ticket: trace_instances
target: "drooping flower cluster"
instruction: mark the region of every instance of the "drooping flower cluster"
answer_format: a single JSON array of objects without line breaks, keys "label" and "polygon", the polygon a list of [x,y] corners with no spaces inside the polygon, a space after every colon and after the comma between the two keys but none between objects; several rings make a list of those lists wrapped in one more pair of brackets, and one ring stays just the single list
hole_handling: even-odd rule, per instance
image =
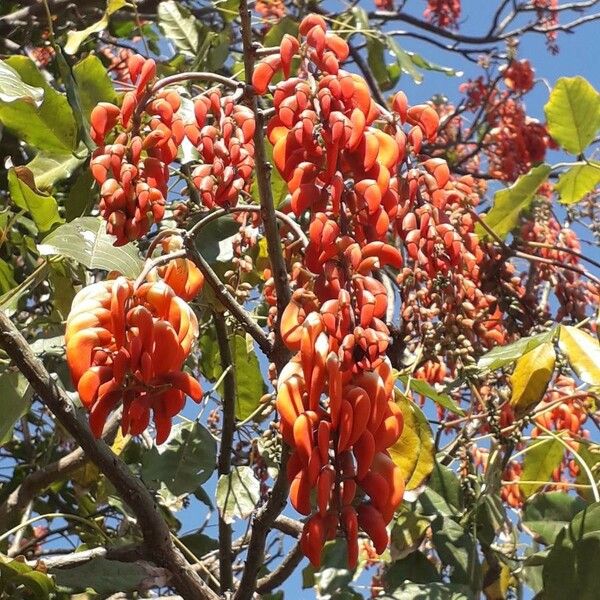
[{"label": "drooping flower cluster", "polygon": [[94,434],[99,438],[108,415],[123,403],[122,429],[124,433],[140,434],[148,427],[151,411],[156,430],[158,443],[165,441],[170,431],[172,418],[182,409],[187,394],[198,402],[202,393],[199,383],[181,368],[198,333],[198,322],[192,309],[163,282],[145,283],[135,289],[133,282],[123,277],[88,285],[75,296],[67,322],[65,337],[67,362],[81,401],[90,414],[90,426]]}]

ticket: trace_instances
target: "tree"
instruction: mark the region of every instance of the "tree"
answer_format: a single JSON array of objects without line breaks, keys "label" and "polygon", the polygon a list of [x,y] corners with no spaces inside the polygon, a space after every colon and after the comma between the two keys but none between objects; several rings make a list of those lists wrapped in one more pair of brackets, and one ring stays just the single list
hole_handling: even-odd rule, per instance
[{"label": "tree", "polygon": [[[484,33],[464,33],[460,0],[339,5],[262,0],[92,2],[9,2],[0,9],[0,141],[5,169],[1,172],[0,317],[2,476],[0,492],[0,589],[6,598],[179,597],[189,599],[284,597],[305,586],[322,598],[527,598],[596,597],[594,561],[600,544],[598,417],[600,264],[597,260],[600,94],[584,77],[562,77],[549,89],[542,122],[528,116],[524,99],[543,82],[518,47],[525,39],[545,37],[549,54],[558,52],[562,33],[580,34],[580,27],[599,18],[596,1],[497,2]],[[406,96],[406,76],[418,83],[437,71],[461,81],[459,98]],[[453,64],[441,67],[411,49],[421,43]],[[473,62],[481,74],[466,79],[459,70]]]}]

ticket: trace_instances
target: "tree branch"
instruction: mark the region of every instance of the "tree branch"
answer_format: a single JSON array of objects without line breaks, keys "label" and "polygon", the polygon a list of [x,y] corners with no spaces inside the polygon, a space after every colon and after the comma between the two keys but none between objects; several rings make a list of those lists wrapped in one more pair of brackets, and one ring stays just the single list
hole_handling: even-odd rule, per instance
[{"label": "tree branch", "polygon": [[[231,457],[235,424],[236,380],[229,341],[227,324],[223,313],[213,311],[213,317],[220,356],[221,367],[224,373],[227,370],[223,383],[222,408],[223,421],[218,461],[218,470],[219,476],[229,476],[231,468]],[[233,588],[232,559],[232,528],[219,514],[219,558],[220,588],[222,594]]]},{"label": "tree branch", "polygon": [[281,585],[288,579],[304,557],[299,543],[296,543],[292,550],[288,553],[278,567],[268,575],[258,580],[256,590],[260,594],[268,593]]},{"label": "tree branch", "polygon": [[144,545],[151,560],[172,573],[173,585],[185,600],[217,600],[218,597],[199,576],[172,543],[170,531],[150,493],[140,480],[135,477],[129,469],[110,449],[103,441],[96,440],[86,424],[79,420],[72,404],[64,391],[52,378],[42,363],[32,351],[27,342],[4,312],[0,311],[0,344],[30,383],[43,402],[61,424],[79,444],[89,459],[105,474],[135,515],[144,538]]}]

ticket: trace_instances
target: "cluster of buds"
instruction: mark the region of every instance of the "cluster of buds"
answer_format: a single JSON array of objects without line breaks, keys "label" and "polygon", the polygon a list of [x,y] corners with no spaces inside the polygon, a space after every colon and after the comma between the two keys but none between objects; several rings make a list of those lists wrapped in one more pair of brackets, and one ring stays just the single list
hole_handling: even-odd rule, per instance
[{"label": "cluster of buds", "polygon": [[428,5],[424,12],[424,17],[441,28],[457,28],[461,13],[461,0],[428,0]]},{"label": "cluster of buds", "polygon": [[[144,59],[138,55],[132,55],[128,62],[128,71],[136,90],[125,93],[121,108],[109,103],[99,103],[91,113],[91,137],[98,145],[91,162],[91,171],[100,188],[100,212],[107,222],[107,231],[116,237],[115,245],[122,245],[145,235],[152,225],[160,221],[164,216],[169,174],[168,165],[176,158],[178,149],[184,137],[183,123],[177,112],[180,106],[180,96],[174,91],[165,91],[147,103],[149,88],[156,79],[156,65],[152,59]],[[140,112],[142,108],[149,119],[148,123],[142,127]],[[116,133],[111,143],[105,143],[109,133]]]},{"label": "cluster of buds", "polygon": [[151,410],[159,444],[165,441],[171,429],[171,420],[184,406],[186,394],[198,402],[203,394],[200,385],[191,375],[182,371],[182,367],[198,334],[198,322],[192,309],[162,281],[145,283],[135,288],[133,282],[123,277],[86,286],[75,297],[67,322],[65,337],[67,362],[81,401],[90,414],[90,426],[94,434],[99,438],[108,415],[123,402],[122,427],[124,434],[138,435],[148,427]]},{"label": "cluster of buds", "polygon": [[198,151],[201,162],[192,172],[192,179],[199,192],[203,204],[209,209],[216,206],[227,207],[235,205],[241,190],[249,191],[254,167],[254,144],[255,120],[253,112],[246,106],[237,104],[233,96],[222,97],[220,91],[215,90],[196,99],[194,106],[195,122],[185,124],[185,134]]}]

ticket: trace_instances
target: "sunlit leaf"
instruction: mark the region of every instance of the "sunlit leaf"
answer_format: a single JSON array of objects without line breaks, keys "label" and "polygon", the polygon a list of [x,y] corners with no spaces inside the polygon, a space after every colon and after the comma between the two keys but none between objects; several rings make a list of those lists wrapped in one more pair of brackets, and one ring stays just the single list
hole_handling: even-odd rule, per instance
[{"label": "sunlit leaf", "polygon": [[464,411],[459,407],[449,395],[437,392],[435,388],[426,381],[421,379],[414,378],[410,378],[407,376],[400,376],[398,379],[407,387],[414,392],[425,397],[429,398],[439,405],[455,414],[464,415]]},{"label": "sunlit leaf", "polygon": [[236,398],[235,415],[238,420],[245,420],[255,411],[259,404],[261,398],[266,391],[266,387],[261,374],[258,358],[253,348],[249,350],[245,337],[239,335],[235,335],[233,341],[232,347],[233,366],[236,382]]},{"label": "sunlit leaf", "polygon": [[118,10],[128,5],[127,0],[107,0],[107,4],[106,9],[101,19],[82,30],[72,31],[67,32],[67,41],[64,47],[64,52],[68,54],[75,54],[83,42],[91,35],[102,31],[108,28],[109,22],[109,17]]},{"label": "sunlit leaf", "polygon": [[167,38],[171,40],[176,47],[183,53],[191,56],[195,56],[199,46],[199,35],[196,20],[190,11],[173,0],[167,0],[162,2],[158,6],[158,23]]},{"label": "sunlit leaf", "polygon": [[37,189],[32,172],[26,167],[15,167],[9,170],[8,177],[8,185],[11,198],[16,205],[29,213],[40,232],[47,232],[55,225],[63,222],[58,212],[58,205],[56,201],[53,197],[43,193]]},{"label": "sunlit leaf", "polygon": [[22,100],[38,106],[42,103],[44,95],[44,88],[32,86],[24,82],[18,72],[5,62],[0,59],[0,101],[8,103],[18,100]]},{"label": "sunlit leaf", "polygon": [[425,416],[418,406],[398,390],[395,390],[395,399],[402,411],[404,418],[404,426],[402,434],[398,441],[389,449],[390,456],[395,463],[402,471],[405,477],[406,485],[406,490],[412,490],[420,486],[433,470],[434,464],[433,439],[429,425]]},{"label": "sunlit leaf", "polygon": [[566,326],[560,325],[559,346],[561,351],[566,357],[571,367],[580,379],[586,383],[593,385],[600,385],[600,345],[597,340],[584,330],[571,326]]},{"label": "sunlit leaf", "polygon": [[383,594],[376,596],[381,600],[475,600],[476,596],[466,585],[433,582],[424,584],[410,583],[404,583],[394,590],[393,594]]},{"label": "sunlit leaf", "polygon": [[477,364],[478,369],[482,371],[488,370],[492,371],[511,364],[525,354],[531,351],[540,345],[552,341],[556,333],[556,326],[542,333],[531,336],[521,338],[513,343],[502,346],[497,346],[482,356],[479,360]]},{"label": "sunlit leaf", "polygon": [[595,161],[591,161],[590,164],[578,165],[572,166],[560,176],[555,188],[559,194],[561,202],[565,204],[576,203],[596,188],[600,182],[600,162]]},{"label": "sunlit leaf", "polygon": [[9,585],[26,590],[28,595],[22,597],[32,598],[35,600],[49,600],[50,596],[55,590],[55,585],[51,578],[42,570],[38,570],[28,565],[23,560],[12,560],[0,554],[0,582],[2,586]]},{"label": "sunlit leaf", "polygon": [[216,461],[216,442],[207,429],[197,422],[185,422],[174,425],[168,440],[159,447],[154,447],[145,454],[142,461],[142,479],[157,488],[163,483],[175,495],[193,492],[209,478],[215,469]]},{"label": "sunlit leaf", "polygon": [[134,278],[141,272],[142,262],[135,246],[130,243],[120,247],[113,247],[114,237],[106,233],[106,225],[104,220],[94,217],[80,217],[57,228],[38,245],[38,251],[43,255],[62,255],[73,259],[91,269],[102,269],[108,271],[117,271],[130,278]]},{"label": "sunlit leaf", "polygon": [[[495,193],[493,207],[483,218],[488,227],[499,237],[503,240],[518,224],[521,213],[529,208],[539,188],[546,180],[551,171],[551,166],[543,164],[532,169],[526,174],[519,177],[516,182],[506,188]],[[484,237],[489,235],[479,222],[476,228],[476,234]]]},{"label": "sunlit leaf", "polygon": [[541,440],[531,440],[528,444],[523,464],[523,470],[520,479],[525,482],[537,482],[535,483],[520,483],[520,488],[523,494],[526,498],[530,496],[541,487],[550,482],[551,476],[554,469],[560,465],[565,451],[564,447],[559,440],[555,438]]},{"label": "sunlit leaf", "polygon": [[584,151],[594,138],[596,133],[600,127],[600,94],[583,76],[560,78],[552,91],[548,102],[544,108],[546,116],[548,130],[553,139],[557,141],[563,148],[572,154],[578,155]]},{"label": "sunlit leaf", "polygon": [[546,342],[524,354],[517,360],[515,368],[510,377],[512,392],[510,404],[520,410],[525,409],[533,404],[537,404],[542,398],[553,375],[556,358],[554,347],[551,342]]},{"label": "sunlit leaf", "polygon": [[7,59],[5,63],[18,72],[23,81],[32,86],[43,88],[44,96],[42,104],[38,107],[26,100],[18,100],[8,103],[0,101],[0,122],[18,138],[40,150],[53,154],[68,154],[75,150],[77,134],[77,126],[71,109],[65,95],[58,92],[48,83],[33,61],[27,57],[14,55]]},{"label": "sunlit leaf", "polygon": [[430,519],[419,515],[406,504],[402,504],[398,510],[398,514],[393,524],[390,539],[390,546],[391,556],[393,560],[398,560],[408,555],[417,549],[420,545],[430,525]]},{"label": "sunlit leaf", "polygon": [[234,466],[231,472],[228,476],[224,475],[219,478],[216,493],[216,500],[219,511],[225,522],[230,523],[235,519],[244,519],[248,517],[257,506],[260,496],[260,483],[256,477],[251,467],[245,466]]},{"label": "sunlit leaf", "polygon": [[45,191],[49,190],[59,181],[69,178],[74,171],[84,162],[84,158],[80,158],[73,154],[59,154],[57,155],[40,152],[27,165],[33,174],[36,186],[40,190]]},{"label": "sunlit leaf", "polygon": [[[15,288],[17,284],[14,278],[14,271],[12,266],[8,264],[4,259],[0,259],[0,291],[3,295],[8,293]],[[6,308],[3,305],[2,308]]]},{"label": "sunlit leaf", "polygon": [[510,586],[512,577],[511,572],[508,566],[498,561],[494,570],[490,569],[488,562],[485,560],[482,566],[484,579],[484,585],[483,592],[486,600],[505,600],[508,591]]},{"label": "sunlit leaf", "polygon": [[73,76],[78,87],[81,104],[87,118],[92,110],[99,102],[104,102],[117,103],[117,94],[113,86],[110,76],[101,61],[97,56],[90,54],[73,66]]}]

